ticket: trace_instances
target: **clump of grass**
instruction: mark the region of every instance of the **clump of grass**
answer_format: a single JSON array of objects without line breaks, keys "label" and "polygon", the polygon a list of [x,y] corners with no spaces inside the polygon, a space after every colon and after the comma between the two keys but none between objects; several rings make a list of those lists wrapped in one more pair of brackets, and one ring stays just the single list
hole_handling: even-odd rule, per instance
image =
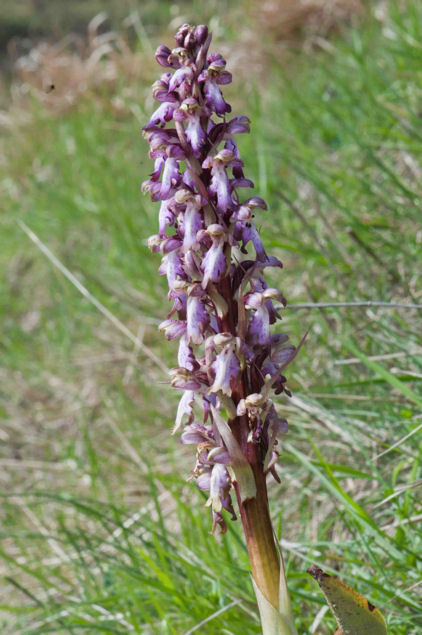
[{"label": "clump of grass", "polygon": [[[1,487],[7,495],[2,513],[3,632],[127,632],[130,623],[135,632],[184,632],[233,602],[241,602],[200,627],[200,633],[259,632],[250,588],[243,585],[246,556],[233,525],[221,548],[214,545],[204,513],[188,510],[184,492],[177,494],[186,471],[183,459],[177,459],[167,438],[175,400],[168,387],[150,388],[163,375],[46,260],[13,220],[19,216],[91,292],[168,364],[172,356],[155,331],[154,319],[161,318],[164,286],[156,277],[144,240],[154,229],[155,220],[139,194],[139,144],[134,142],[134,113],[144,121],[145,86],[128,97],[124,116],[118,121],[110,110],[85,99],[56,121],[36,106],[31,114],[34,123],[6,138],[2,162],[9,169],[0,186],[8,213],[1,221],[7,240],[1,256],[6,276],[2,289],[2,412],[7,422],[2,430]],[[421,143],[419,131],[421,7],[410,0],[402,8],[391,2],[342,40],[333,40],[328,51],[310,59],[303,53],[295,60],[294,73],[275,64],[265,98],[258,100],[252,88],[244,105],[254,123],[253,137],[242,142],[242,153],[279,229],[276,235],[264,220],[263,238],[284,262],[283,278],[289,302],[363,300],[421,301],[417,273],[421,269],[419,220]],[[284,447],[281,465],[282,484],[271,492],[273,520],[281,524],[294,602],[303,608],[297,619],[300,632],[332,633],[335,624],[322,613],[313,621],[322,604],[304,570],[315,561],[338,573],[386,613],[392,633],[416,635],[421,629],[420,428],[421,342],[418,311],[368,308],[285,311],[286,329],[298,335],[311,326],[306,349],[293,370],[294,398],[284,404],[290,423],[289,445]],[[224,587],[212,560],[216,548],[229,585]],[[130,524],[131,517],[152,499],[155,503]],[[174,482],[165,471],[165,464],[176,474]]]}]

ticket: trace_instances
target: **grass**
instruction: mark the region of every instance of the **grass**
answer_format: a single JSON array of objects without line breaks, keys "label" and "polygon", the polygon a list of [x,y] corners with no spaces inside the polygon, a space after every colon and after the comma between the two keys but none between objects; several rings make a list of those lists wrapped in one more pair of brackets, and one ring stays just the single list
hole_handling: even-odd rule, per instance
[{"label": "grass", "polygon": [[[146,79],[127,88],[124,76],[114,89],[123,103],[117,118],[110,95],[78,101],[78,105],[57,117],[33,101],[30,122],[5,132],[2,143],[7,174],[1,180],[4,283],[1,288],[2,411],[5,421],[1,434],[2,543],[1,567],[4,578],[0,623],[3,633],[185,633],[197,626],[201,633],[260,633],[239,523],[230,524],[228,535],[216,539],[209,535],[210,523],[202,496],[186,481],[194,456],[169,435],[177,402],[162,370],[98,312],[28,239],[15,220],[22,219],[92,294],[168,366],[173,365],[174,349],[155,330],[166,312],[166,284],[156,273],[158,262],[146,249],[146,238],[155,231],[157,209],[139,194],[140,181],[151,170],[145,146],[136,136],[151,107]],[[241,142],[248,173],[271,210],[262,214],[262,231],[267,249],[284,260],[281,285],[290,303],[365,300],[421,303],[420,155],[421,49],[422,7],[409,0],[401,9],[394,2],[339,39],[328,41],[323,52],[291,54],[288,65],[272,61],[269,84],[260,87],[257,76],[239,80],[226,93],[237,115],[245,111],[252,119],[252,134]],[[283,483],[271,487],[272,514],[283,545],[299,633],[333,633],[334,621],[320,611],[325,603],[305,569],[314,562],[338,574],[382,610],[394,635],[417,635],[422,627],[421,592],[421,359],[420,310],[370,308],[285,310],[285,330],[297,343],[308,327],[309,337],[289,376],[294,398],[280,403],[291,425],[278,467]],[[231,33],[222,16],[219,34]]]}]

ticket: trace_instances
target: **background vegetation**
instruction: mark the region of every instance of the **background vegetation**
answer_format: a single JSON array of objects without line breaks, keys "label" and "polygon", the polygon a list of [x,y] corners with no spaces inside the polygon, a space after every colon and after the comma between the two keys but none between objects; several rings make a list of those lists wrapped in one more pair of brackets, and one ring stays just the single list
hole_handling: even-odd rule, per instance
[{"label": "background vegetation", "polygon": [[[282,485],[271,485],[272,514],[282,540],[300,633],[332,633],[335,627],[318,590],[305,571],[314,562],[338,574],[382,610],[394,635],[416,635],[422,631],[421,386],[422,373],[420,309],[365,307],[292,308],[299,303],[369,301],[421,304],[421,241],[422,6],[415,0],[361,6],[357,3],[298,3],[267,3],[262,10],[247,2],[133,3],[110,3],[111,22],[93,21],[86,36],[56,40],[96,14],[97,3],[5,3],[0,16],[1,28],[9,33],[19,5],[26,34],[46,36],[50,44],[12,45],[19,54],[1,118],[2,269],[0,346],[2,351],[0,407],[4,423],[0,431],[2,633],[242,633],[260,633],[239,522],[230,524],[228,535],[212,538],[203,498],[187,480],[194,456],[169,435],[178,396],[167,386],[163,365],[173,366],[174,350],[155,330],[167,312],[165,282],[157,276],[158,261],[146,249],[146,237],[155,232],[157,209],[138,191],[151,166],[139,131],[151,111],[150,85],[159,72],[151,54],[160,41],[168,43],[180,22],[212,22],[215,50],[223,50],[235,77],[226,94],[236,114],[249,114],[253,132],[240,143],[248,174],[270,206],[259,221],[266,246],[284,261],[281,285],[292,307],[284,311],[284,329],[295,343],[310,328],[307,343],[288,375],[294,398],[279,403],[290,424],[279,464]],[[45,256],[45,245],[91,294],[88,298]],[[100,302],[114,317],[97,310]],[[25,226],[39,238],[35,245]]]}]

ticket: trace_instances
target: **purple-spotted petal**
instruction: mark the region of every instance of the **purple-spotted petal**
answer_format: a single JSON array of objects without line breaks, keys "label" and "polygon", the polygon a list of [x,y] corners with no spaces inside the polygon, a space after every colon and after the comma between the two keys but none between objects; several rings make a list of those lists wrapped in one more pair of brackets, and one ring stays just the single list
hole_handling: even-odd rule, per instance
[{"label": "purple-spotted petal", "polygon": [[194,401],[194,392],[188,390],[183,393],[178,406],[176,418],[175,423],[173,430],[173,434],[179,429],[182,424],[184,417],[187,416],[187,421],[189,425],[193,420],[193,408],[192,408]]},{"label": "purple-spotted petal", "polygon": [[168,285],[171,290],[178,276],[182,276],[184,272],[180,258],[176,250],[166,255],[163,259],[158,271],[160,275],[167,275]]},{"label": "purple-spotted petal", "polygon": [[163,126],[172,119],[173,113],[177,106],[177,102],[163,102],[154,112],[151,117],[148,125],[144,127],[144,130],[147,130],[151,127],[160,124]]},{"label": "purple-spotted petal", "polygon": [[188,141],[189,141],[196,156],[199,156],[204,147],[206,143],[206,135],[202,127],[200,119],[200,113],[196,113],[198,114],[188,116],[188,121],[186,129],[186,134]]},{"label": "purple-spotted petal", "polygon": [[244,116],[237,116],[232,119],[227,123],[226,134],[233,134],[250,133],[250,121],[248,117]]},{"label": "purple-spotted petal", "polygon": [[213,367],[215,371],[215,378],[212,386],[210,387],[209,392],[214,393],[220,391],[227,396],[231,396],[233,390],[240,377],[240,363],[235,351],[234,343],[229,343],[223,348],[222,352],[217,355]]},{"label": "purple-spotted petal", "polygon": [[224,99],[221,91],[217,83],[217,79],[206,79],[204,83],[204,92],[206,100],[207,106],[218,114],[222,115],[231,111],[231,107]]},{"label": "purple-spotted petal", "polygon": [[196,482],[198,488],[203,491],[209,491],[210,487],[211,479],[211,470],[208,470],[203,472],[197,477]]},{"label": "purple-spotted petal", "polygon": [[186,425],[182,434],[180,440],[182,444],[197,444],[203,443],[210,440],[210,436],[208,428],[200,424],[193,423],[189,425]]},{"label": "purple-spotted petal", "polygon": [[162,184],[160,196],[163,201],[168,198],[170,194],[171,189],[180,181],[179,166],[178,160],[169,156],[165,162],[162,179]]},{"label": "purple-spotted petal", "polygon": [[255,311],[249,324],[248,329],[248,339],[251,344],[255,346],[258,345],[263,346],[268,344],[270,340],[270,321],[268,309],[264,304]]},{"label": "purple-spotted petal", "polygon": [[175,220],[174,214],[169,207],[169,200],[162,200],[159,213],[159,236],[164,236],[166,230],[168,225],[174,224],[174,218]]},{"label": "purple-spotted petal", "polygon": [[204,339],[204,332],[209,321],[209,317],[204,304],[200,297],[194,295],[190,295],[187,300],[187,336],[189,341],[196,345],[198,345],[202,343]]},{"label": "purple-spotted petal", "polygon": [[167,319],[160,324],[158,328],[160,330],[164,330],[166,339],[170,340],[181,337],[186,331],[186,322],[181,320]]},{"label": "purple-spotted petal", "polygon": [[184,228],[183,251],[185,252],[191,249],[199,249],[199,244],[197,240],[197,233],[202,229],[203,223],[202,215],[200,209],[200,200],[195,200],[188,201],[186,205],[186,210],[184,216]]},{"label": "purple-spotted petal", "polygon": [[179,366],[188,369],[189,371],[193,371],[197,365],[194,353],[192,347],[190,346],[188,338],[186,334],[183,334],[180,338],[179,344],[178,355],[178,362]]},{"label": "purple-spotted petal", "polygon": [[191,79],[193,75],[193,70],[189,67],[183,66],[175,71],[169,83],[169,91],[173,91],[179,87],[182,83]]},{"label": "purple-spotted petal", "polygon": [[207,286],[209,281],[216,282],[222,278],[227,269],[227,261],[223,250],[224,248],[224,242],[215,240],[217,241],[213,241],[212,245],[206,253],[202,263],[203,275],[202,287],[205,289]]}]

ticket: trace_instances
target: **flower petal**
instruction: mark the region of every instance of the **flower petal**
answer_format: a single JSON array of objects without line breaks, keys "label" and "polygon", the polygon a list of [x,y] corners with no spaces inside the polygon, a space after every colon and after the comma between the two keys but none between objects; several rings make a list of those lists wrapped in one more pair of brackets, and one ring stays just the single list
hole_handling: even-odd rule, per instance
[{"label": "flower petal", "polygon": [[231,396],[233,390],[239,379],[241,369],[240,366],[240,362],[235,352],[235,343],[229,343],[223,348],[222,352],[217,355],[216,360],[213,365],[215,369],[215,377],[213,385],[210,387],[209,392],[215,393],[219,391],[228,396]]},{"label": "flower petal", "polygon": [[209,322],[209,318],[203,302],[200,297],[193,295],[189,295],[187,301],[187,336],[189,341],[196,345],[198,345],[202,343],[204,339],[204,331]]},{"label": "flower petal", "polygon": [[183,393],[178,406],[176,418],[174,428],[173,426],[172,434],[175,434],[182,424],[184,416],[188,416],[188,423],[191,423],[193,420],[193,411],[192,406],[194,402],[194,392],[188,390]]}]

